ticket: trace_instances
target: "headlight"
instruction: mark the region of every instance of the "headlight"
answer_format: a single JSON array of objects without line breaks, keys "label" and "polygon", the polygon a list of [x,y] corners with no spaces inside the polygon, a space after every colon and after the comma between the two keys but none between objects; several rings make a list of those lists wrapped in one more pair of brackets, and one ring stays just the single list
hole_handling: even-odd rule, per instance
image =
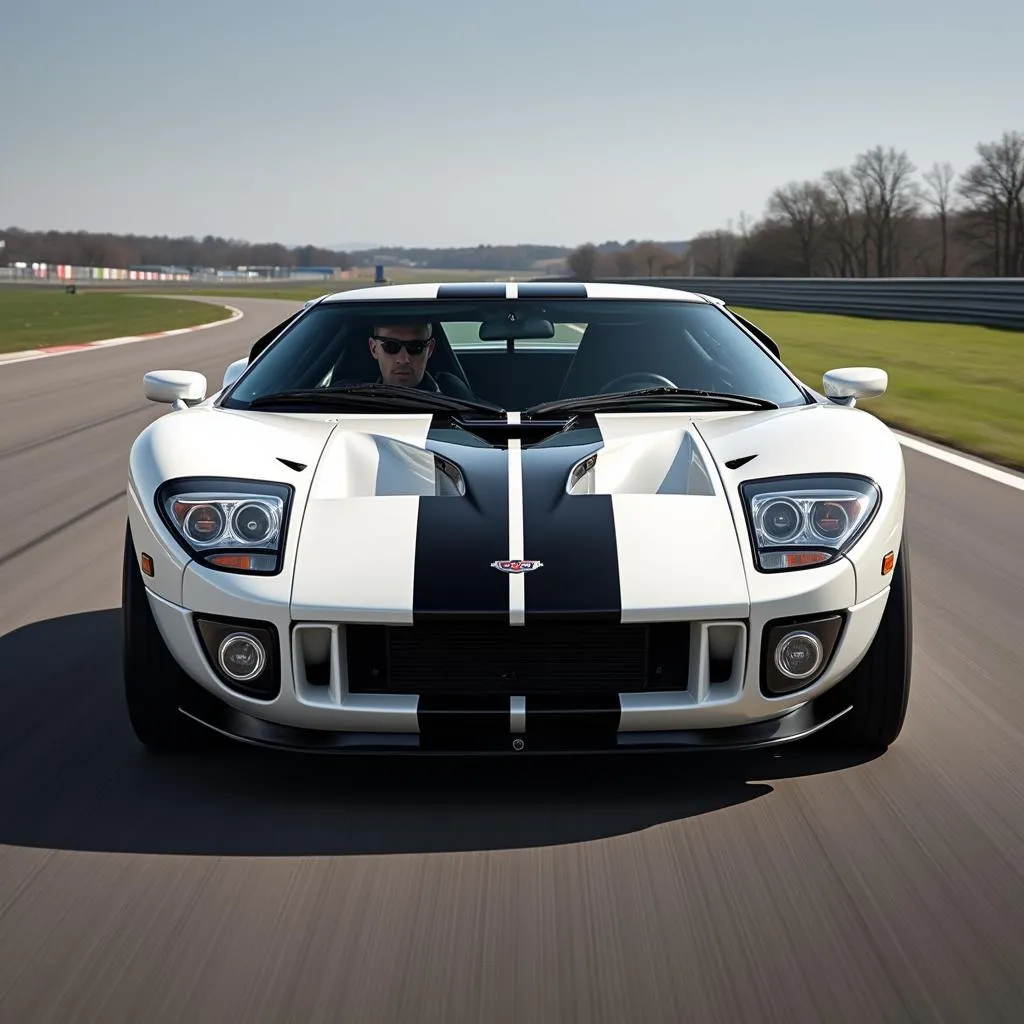
[{"label": "headlight", "polygon": [[287,519],[293,488],[284,484],[248,480],[187,478],[166,482],[157,494],[157,506],[165,523],[192,557],[212,568],[254,574],[273,574],[279,571]]},{"label": "headlight", "polygon": [[870,522],[880,502],[880,489],[869,479],[854,476],[831,475],[781,478],[744,483],[741,487],[749,527],[755,548],[758,567],[765,571],[780,571],[820,566],[836,560],[852,547]]}]

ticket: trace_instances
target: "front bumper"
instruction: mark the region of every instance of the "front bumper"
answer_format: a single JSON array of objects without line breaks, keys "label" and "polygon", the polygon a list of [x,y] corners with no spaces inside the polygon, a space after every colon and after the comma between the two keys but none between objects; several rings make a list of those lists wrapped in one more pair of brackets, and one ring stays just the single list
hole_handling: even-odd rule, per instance
[{"label": "front bumper", "polygon": [[[356,685],[351,654],[359,628],[336,622],[292,623],[287,608],[262,607],[254,617],[276,637],[277,690],[269,700],[236,691],[215,670],[192,611],[150,594],[149,599],[160,631],[173,655],[194,683],[182,696],[181,711],[202,725],[237,740],[273,748],[330,752],[452,752],[481,753],[570,752],[690,749],[747,749],[794,741],[820,730],[848,711],[850,706],[837,686],[863,658],[877,630],[889,591],[884,591],[861,604],[840,608],[844,624],[825,668],[811,685],[780,697],[764,694],[762,644],[768,623],[794,615],[793,603],[757,607],[743,620],[676,623],[676,636],[686,637],[682,683],[676,688],[642,688],[620,693],[607,675],[599,688],[577,672],[573,684],[512,697],[508,692],[477,693],[463,683],[461,695],[446,693],[443,677],[419,692],[370,692]],[[834,611],[834,594],[824,593],[800,609],[808,618]],[[310,651],[318,651],[319,671],[310,671]]]}]

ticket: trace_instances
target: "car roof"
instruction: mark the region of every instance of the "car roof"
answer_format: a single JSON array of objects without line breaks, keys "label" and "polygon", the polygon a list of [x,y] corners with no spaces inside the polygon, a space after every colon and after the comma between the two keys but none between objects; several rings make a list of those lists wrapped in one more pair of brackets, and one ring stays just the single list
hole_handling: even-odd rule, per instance
[{"label": "car roof", "polygon": [[406,284],[377,285],[325,294],[320,301],[326,303],[358,301],[509,298],[565,299],[640,299],[698,303],[716,302],[707,296],[674,288],[648,285],[604,282],[564,282],[540,280],[519,282],[493,281],[449,281]]}]

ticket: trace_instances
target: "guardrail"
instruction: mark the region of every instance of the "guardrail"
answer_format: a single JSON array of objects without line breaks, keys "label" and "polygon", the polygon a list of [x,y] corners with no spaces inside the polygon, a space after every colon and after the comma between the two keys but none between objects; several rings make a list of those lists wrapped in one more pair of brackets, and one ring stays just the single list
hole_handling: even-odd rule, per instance
[{"label": "guardrail", "polygon": [[797,278],[654,277],[650,278],[600,278],[607,282],[654,285],[702,293],[720,298],[728,304],[753,308],[837,314],[871,318],[973,324],[1024,330],[1024,278]]}]

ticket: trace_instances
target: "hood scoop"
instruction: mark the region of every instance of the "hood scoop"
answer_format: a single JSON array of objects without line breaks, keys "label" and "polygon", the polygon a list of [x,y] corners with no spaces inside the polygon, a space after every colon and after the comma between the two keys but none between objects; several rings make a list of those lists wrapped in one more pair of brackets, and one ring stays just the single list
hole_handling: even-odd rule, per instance
[{"label": "hood scoop", "polygon": [[459,467],[449,460],[419,445],[397,438],[362,432],[347,432],[333,435],[317,466],[310,494],[310,500],[332,500],[373,497],[418,496],[463,496],[466,490],[465,480]]},{"label": "hood scoop", "polygon": [[302,472],[307,467],[306,464],[287,459],[278,456],[277,461],[278,461],[287,467],[297,472]]},{"label": "hood scoop", "polygon": [[572,468],[566,485],[571,495],[597,494],[626,494],[714,496],[716,492],[705,461],[687,427],[634,436],[610,442]]}]

